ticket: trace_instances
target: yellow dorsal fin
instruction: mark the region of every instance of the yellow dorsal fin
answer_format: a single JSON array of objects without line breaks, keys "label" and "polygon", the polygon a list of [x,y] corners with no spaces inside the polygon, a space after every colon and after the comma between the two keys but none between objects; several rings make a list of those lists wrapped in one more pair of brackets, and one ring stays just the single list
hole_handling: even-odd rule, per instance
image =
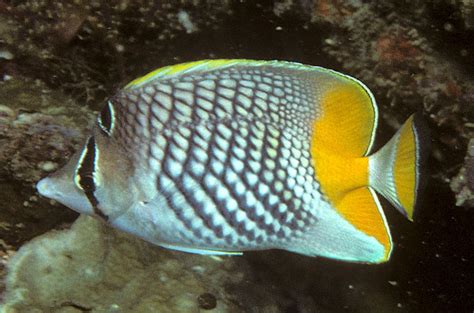
[{"label": "yellow dorsal fin", "polygon": [[132,81],[126,85],[124,89],[133,89],[141,86],[156,79],[167,79],[186,74],[210,71],[217,69],[222,69],[234,66],[244,66],[248,67],[269,66],[273,68],[281,68],[297,70],[303,72],[315,72],[319,73],[322,71],[332,73],[337,73],[330,70],[324,69],[320,67],[304,65],[296,62],[281,61],[273,60],[233,59],[217,59],[213,60],[204,60],[189,62],[162,67]]},{"label": "yellow dorsal fin", "polygon": [[163,67],[155,70],[147,74],[132,81],[124,87],[126,89],[130,89],[138,87],[152,80],[159,78],[170,78],[177,75],[199,70],[205,70],[209,69],[213,67],[225,66],[229,66],[235,63],[240,60],[229,60],[223,59],[221,60],[205,60],[189,62],[173,65]]},{"label": "yellow dorsal fin", "polygon": [[378,242],[384,246],[385,255],[383,259],[376,261],[380,263],[389,259],[392,248],[392,242],[388,226],[380,204],[376,195],[372,190],[366,187],[362,187],[354,190],[346,194],[341,201],[336,204],[337,211],[349,222],[357,229],[367,235],[375,238]]},{"label": "yellow dorsal fin", "polygon": [[317,146],[346,156],[355,157],[366,156],[370,150],[373,142],[378,117],[376,103],[371,93],[365,85],[353,78],[337,73],[334,80],[326,86],[320,96],[320,103],[321,115],[316,121],[314,126],[313,141]]},{"label": "yellow dorsal fin", "polygon": [[268,64],[289,64],[295,66],[300,64],[295,63],[272,61],[263,61],[240,59],[217,59],[215,60],[203,60],[183,63],[159,68],[143,76],[134,80],[124,87],[127,89],[131,89],[142,86],[144,84],[155,79],[165,79],[184,74],[201,71],[206,71],[220,68],[224,68],[236,65],[258,66]]}]

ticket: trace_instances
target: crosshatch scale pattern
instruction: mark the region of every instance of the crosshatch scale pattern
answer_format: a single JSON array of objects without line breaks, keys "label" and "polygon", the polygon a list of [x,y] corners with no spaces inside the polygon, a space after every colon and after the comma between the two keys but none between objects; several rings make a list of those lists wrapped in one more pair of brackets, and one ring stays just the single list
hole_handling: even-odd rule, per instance
[{"label": "crosshatch scale pattern", "polygon": [[149,176],[167,201],[163,205],[169,208],[179,222],[177,228],[180,241],[193,246],[204,246],[233,249],[259,247],[266,243],[270,247],[275,243],[304,233],[305,229],[316,220],[313,202],[321,201],[310,154],[311,121],[318,115],[312,82],[283,70],[266,71],[261,66],[236,69],[230,68],[199,74],[187,75],[145,84],[139,88],[125,91],[111,100],[117,122],[115,134],[135,158],[134,162],[148,170]]}]

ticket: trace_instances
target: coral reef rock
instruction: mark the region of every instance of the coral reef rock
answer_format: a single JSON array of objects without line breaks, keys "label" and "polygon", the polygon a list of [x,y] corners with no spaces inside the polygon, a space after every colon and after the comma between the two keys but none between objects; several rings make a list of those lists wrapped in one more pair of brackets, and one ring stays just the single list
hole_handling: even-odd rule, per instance
[{"label": "coral reef rock", "polygon": [[[410,3],[411,9],[398,11],[394,4],[388,1],[368,3],[358,6],[352,6],[337,25],[342,30],[329,35],[325,40],[324,52],[336,59],[347,73],[360,79],[374,91],[381,108],[381,118],[395,130],[411,112],[422,110],[431,126],[440,132],[439,141],[433,142],[434,157],[441,166],[442,178],[447,178],[445,173],[453,164],[449,162],[449,154],[460,153],[474,133],[470,120],[474,113],[473,99],[474,95],[474,80],[457,63],[454,56],[470,51],[470,41],[459,41],[461,46],[450,49],[450,57],[446,57],[439,45],[434,44],[424,30],[431,22],[426,6],[421,2]],[[336,5],[335,9],[322,11],[326,13],[339,12]],[[338,16],[330,16],[329,20],[338,20]],[[340,4],[340,1],[333,1],[333,5]],[[315,14],[323,14],[316,10]]]},{"label": "coral reef rock", "polygon": [[51,205],[48,200],[39,198],[33,186],[38,180],[61,166],[83,142],[83,135],[88,131],[88,127],[94,121],[95,113],[86,107],[78,104],[70,97],[61,92],[52,90],[46,86],[41,81],[33,80],[20,76],[16,76],[6,81],[0,81],[0,226],[0,237],[5,243],[16,247],[26,241],[63,223],[72,221],[77,215],[70,210],[66,210],[58,205]]},{"label": "coral reef rock", "polygon": [[285,312],[295,304],[273,285],[255,284],[255,275],[244,257],[224,257],[220,258],[187,254],[163,249],[149,244],[130,235],[117,231],[90,217],[81,216],[69,230],[53,231],[37,238],[24,245],[12,259],[8,266],[5,301],[0,312],[205,312]]},{"label": "coral reef rock", "polygon": [[459,206],[470,207],[474,207],[474,137],[469,142],[466,155],[464,164],[457,175],[451,180],[450,185],[451,188],[455,194],[456,198],[456,205]]},{"label": "coral reef rock", "polygon": [[[30,1],[1,3],[0,8],[0,31],[5,46],[13,51],[22,62],[16,64],[18,69],[44,81],[50,86],[71,92],[89,102],[100,100],[115,89],[117,81],[127,82],[131,77],[157,66],[157,59],[166,64],[172,63],[172,59],[166,59],[168,46],[181,36],[218,27],[225,16],[231,15],[230,1],[201,0],[183,1],[132,1],[128,0],[110,1],[86,0],[65,0],[63,1]],[[147,51],[144,55],[136,51]]]}]

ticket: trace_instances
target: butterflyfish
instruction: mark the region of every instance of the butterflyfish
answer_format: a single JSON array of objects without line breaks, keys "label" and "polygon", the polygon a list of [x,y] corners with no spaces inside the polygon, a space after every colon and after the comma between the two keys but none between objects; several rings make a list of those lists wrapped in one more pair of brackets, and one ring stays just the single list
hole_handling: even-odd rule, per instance
[{"label": "butterflyfish", "polygon": [[412,115],[388,143],[375,153],[371,152],[377,127],[378,111],[373,94],[362,82],[350,76],[325,68],[284,61],[230,60],[205,60],[163,67],[131,82],[108,99],[82,149],[73,156],[66,166],[37,184],[40,195],[56,200],[80,213],[94,216],[117,228],[160,246],[181,251],[211,255],[239,254],[248,250],[282,249],[308,256],[318,256],[351,262],[378,263],[387,261],[392,253],[393,245],[388,224],[378,198],[379,193],[408,219],[412,219],[419,196],[420,174],[423,158],[421,127],[418,115]]}]

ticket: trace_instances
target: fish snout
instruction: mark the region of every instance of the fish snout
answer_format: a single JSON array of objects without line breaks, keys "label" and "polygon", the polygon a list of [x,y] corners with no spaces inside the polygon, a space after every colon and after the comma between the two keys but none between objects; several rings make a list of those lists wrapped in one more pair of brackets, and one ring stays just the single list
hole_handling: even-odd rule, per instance
[{"label": "fish snout", "polygon": [[44,197],[50,198],[54,198],[54,188],[50,187],[52,186],[52,179],[48,177],[42,179],[36,184],[36,188],[39,194]]}]

